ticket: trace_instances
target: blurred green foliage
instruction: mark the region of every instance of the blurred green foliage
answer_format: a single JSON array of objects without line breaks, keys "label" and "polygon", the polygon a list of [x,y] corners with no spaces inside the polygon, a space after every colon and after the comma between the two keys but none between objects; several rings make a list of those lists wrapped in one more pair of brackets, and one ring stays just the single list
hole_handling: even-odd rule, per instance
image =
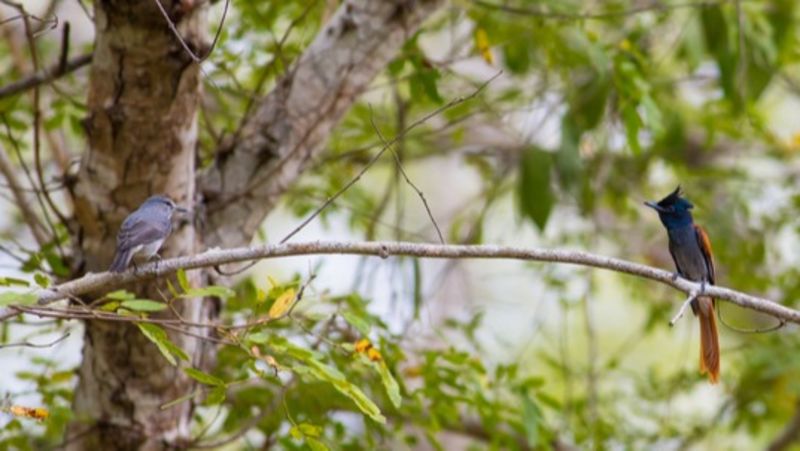
[{"label": "blurred green foliage", "polygon": [[[415,120],[458,97],[467,96],[498,70],[504,74],[470,101],[461,103],[407,133],[364,178],[321,215],[322,222],[343,216],[352,231],[369,239],[435,240],[431,224],[402,222],[400,167],[452,160],[474,172],[478,193],[446,220],[452,242],[483,243],[486,223],[497,217],[502,202],[512,197],[522,230],[533,228],[542,245],[582,247],[671,268],[659,223],[640,207],[641,200],[660,197],[681,181],[714,243],[720,283],[746,292],[765,293],[789,306],[800,307],[800,276],[797,270],[799,121],[787,125],[782,115],[797,108],[800,91],[800,15],[796,0],[689,1],[464,0],[453,2],[412,37],[335,130],[324,153],[282,202],[297,217],[305,216],[356,176],[382,145],[375,128],[388,138],[399,136]],[[480,335],[483,311],[434,325],[435,340],[415,340],[372,311],[370,300],[358,292],[317,294],[312,308],[300,308],[288,317],[239,330],[225,330],[213,373],[190,368],[159,325],[139,326],[173,364],[181,364],[200,387],[191,395],[202,400],[192,427],[201,443],[272,443],[287,449],[391,449],[422,444],[444,450],[455,435],[479,449],[542,449],[571,443],[579,448],[647,448],[738,443],[741,448],[761,446],[773,439],[800,407],[800,340],[794,327],[767,334],[741,334],[723,326],[723,390],[713,396],[705,394],[706,383],[694,370],[630,362],[633,350],[664,330],[677,294],[642,281],[570,272],[566,278],[536,265],[529,274],[544,286],[542,297],[559,305],[570,328],[538,335],[543,343],[520,353],[518,361],[496,362]],[[257,97],[266,95],[314,37],[337,2],[234,2],[216,51],[204,66],[205,80],[199,159],[204,166],[235,133]],[[56,361],[33,357],[31,370],[13,375],[28,384],[51,413],[45,422],[15,417],[0,432],[0,448],[41,449],[59,444],[70,413],[72,371]],[[621,284],[628,308],[644,310],[642,321],[620,321],[627,338],[618,348],[595,342],[596,352],[570,358],[551,341],[600,341],[584,328],[588,304],[599,297],[602,283]],[[44,129],[58,131],[75,149],[81,148],[85,73],[61,78],[46,99]],[[300,275],[264,290],[252,279],[232,287],[206,287],[204,293],[227,298],[222,320],[232,322],[264,317],[282,294],[303,284]],[[0,99],[0,143],[26,157],[32,114],[29,95]],[[42,249],[22,250],[24,272],[61,276],[67,271],[57,247],[66,243],[64,236]],[[408,271],[414,325],[421,327],[422,284],[430,277],[415,260],[400,261]],[[107,310],[146,315],[164,305],[117,293]],[[722,305],[723,317],[740,328],[770,327],[769,320]],[[669,414],[673,404],[704,395],[711,406],[694,415]],[[44,59],[57,58],[58,37],[47,33],[37,41]],[[13,67],[7,42],[0,42],[0,67]],[[509,140],[479,139],[484,128],[504,131]],[[587,280],[581,299],[569,297],[571,284]],[[19,70],[3,70],[0,86],[19,78]],[[22,326],[4,323],[2,341],[9,342],[9,328]],[[178,278],[173,296],[189,290]],[[543,137],[550,123],[558,139]]]}]

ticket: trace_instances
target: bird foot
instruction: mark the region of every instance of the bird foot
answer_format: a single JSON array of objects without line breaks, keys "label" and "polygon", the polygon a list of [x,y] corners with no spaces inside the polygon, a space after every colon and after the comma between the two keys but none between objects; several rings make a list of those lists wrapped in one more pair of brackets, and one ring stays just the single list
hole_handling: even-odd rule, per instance
[{"label": "bird foot", "polygon": [[156,253],[152,258],[154,260],[155,260],[154,272],[158,273],[159,266],[161,262],[162,258],[159,254]]}]

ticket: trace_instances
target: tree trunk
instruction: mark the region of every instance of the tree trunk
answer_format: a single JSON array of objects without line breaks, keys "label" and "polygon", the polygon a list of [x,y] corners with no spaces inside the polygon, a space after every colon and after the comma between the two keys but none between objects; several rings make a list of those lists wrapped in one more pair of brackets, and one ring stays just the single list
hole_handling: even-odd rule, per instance
[{"label": "tree trunk", "polygon": [[[117,229],[126,215],[152,194],[166,193],[182,205],[190,206],[195,192],[195,148],[197,144],[197,110],[200,92],[199,69],[179,43],[153,1],[113,0],[94,2],[96,35],[88,98],[89,114],[85,121],[89,148],[83,159],[76,187],[76,219],[81,230],[78,254],[81,258],[78,272],[106,270],[114,254]],[[83,357],[74,402],[75,419],[67,429],[67,448],[75,449],[158,449],[187,437],[191,405],[186,403],[162,411],[159,406],[188,392],[193,386],[178,368],[171,365],[135,326],[89,320],[85,325]],[[171,16],[185,40],[196,49],[204,47],[207,24],[204,9],[199,8]],[[165,255],[182,255],[194,253],[198,247],[192,221],[184,221],[173,233],[161,253]],[[205,315],[203,302],[184,302],[176,306],[185,319],[198,319]],[[191,356],[199,356],[197,339],[184,335],[170,334],[170,338]],[[154,286],[129,288],[154,299],[160,296]],[[175,11],[180,2],[163,2],[166,11]]]},{"label": "tree trunk", "polygon": [[[105,271],[114,253],[116,231],[126,215],[152,193],[166,193],[186,207],[195,199],[195,150],[197,138],[196,111],[200,98],[199,69],[176,39],[153,1],[108,0],[95,3],[96,39],[89,91],[89,115],[85,122],[90,147],[83,160],[75,191],[80,263],[77,273]],[[211,246],[246,245],[279,198],[319,152],[333,127],[429,14],[443,5],[443,0],[347,0],[270,95],[258,102],[232,147],[220,150],[214,165],[198,178],[203,191],[197,198],[207,216],[177,227],[161,253],[167,255],[190,254]],[[71,449],[161,449],[186,443],[193,405],[187,402],[162,411],[160,405],[191,392],[193,383],[176,367],[169,364],[135,326],[87,321],[80,380],[74,399],[75,420],[69,425],[66,442]],[[207,43],[205,11],[201,7],[188,11],[179,8],[204,2],[161,1],[184,38],[197,54],[204,54]],[[176,305],[183,319],[204,322],[216,319],[217,309],[210,300],[197,300]],[[193,366],[200,366],[214,353],[193,337],[171,333],[169,337],[191,357]],[[158,300],[157,285],[130,288]],[[195,233],[194,222],[207,224],[202,233]],[[194,272],[195,282],[203,275]]]}]

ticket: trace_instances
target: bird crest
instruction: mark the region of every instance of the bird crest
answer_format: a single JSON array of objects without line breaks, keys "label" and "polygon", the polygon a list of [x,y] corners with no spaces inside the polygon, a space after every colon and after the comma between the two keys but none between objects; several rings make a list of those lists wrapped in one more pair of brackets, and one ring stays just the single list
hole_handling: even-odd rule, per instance
[{"label": "bird crest", "polygon": [[682,198],[683,193],[680,186],[677,186],[676,189],[657,203],[658,206],[664,208],[674,207],[679,205],[686,209],[690,209],[694,207],[693,204],[683,197]]}]

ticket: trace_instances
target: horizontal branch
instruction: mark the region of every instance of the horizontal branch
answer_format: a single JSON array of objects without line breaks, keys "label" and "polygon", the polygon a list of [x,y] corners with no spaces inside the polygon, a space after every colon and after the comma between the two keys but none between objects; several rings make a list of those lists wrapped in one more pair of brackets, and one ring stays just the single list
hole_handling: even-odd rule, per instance
[{"label": "horizontal branch", "polygon": [[68,74],[90,63],[92,59],[92,54],[86,54],[73,58],[62,65],[61,63],[55,65],[51,68],[40,71],[18,80],[10,83],[0,88],[0,98],[11,96],[42,84],[47,83],[66,74]]},{"label": "horizontal branch", "polygon": [[[706,285],[703,289],[699,284],[680,278],[674,278],[674,273],[660,269],[623,260],[574,250],[541,249],[491,245],[448,245],[402,242],[368,242],[317,241],[302,243],[292,243],[223,249],[212,249],[198,255],[175,258],[140,266],[138,271],[132,270],[117,274],[108,272],[93,274],[46,289],[35,290],[39,305],[46,305],[59,300],[95,293],[107,292],[128,283],[162,277],[175,273],[179,269],[194,269],[262,259],[307,255],[322,255],[327,254],[375,256],[385,258],[396,256],[442,259],[506,259],[561,263],[600,268],[648,279],[668,285],[685,293],[702,292],[717,299],[728,301],[741,307],[767,314],[786,322],[800,324],[800,312],[769,300],[722,287]],[[20,312],[12,308],[0,314],[0,321],[16,316]]]}]

